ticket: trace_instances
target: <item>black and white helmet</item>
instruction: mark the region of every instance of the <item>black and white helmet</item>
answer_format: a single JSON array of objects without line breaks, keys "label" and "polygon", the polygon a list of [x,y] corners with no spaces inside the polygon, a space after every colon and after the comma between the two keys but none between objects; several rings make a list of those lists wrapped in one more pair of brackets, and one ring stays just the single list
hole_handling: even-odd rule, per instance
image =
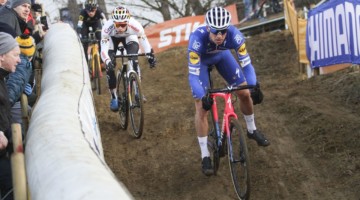
[{"label": "black and white helmet", "polygon": [[219,30],[227,29],[230,24],[231,20],[231,16],[229,12],[225,9],[221,7],[213,7],[215,8],[211,8],[206,14],[206,23],[209,27],[214,29]]},{"label": "black and white helmet", "polygon": [[97,8],[98,5],[96,0],[87,0],[86,4],[85,5],[85,9],[89,11]]}]

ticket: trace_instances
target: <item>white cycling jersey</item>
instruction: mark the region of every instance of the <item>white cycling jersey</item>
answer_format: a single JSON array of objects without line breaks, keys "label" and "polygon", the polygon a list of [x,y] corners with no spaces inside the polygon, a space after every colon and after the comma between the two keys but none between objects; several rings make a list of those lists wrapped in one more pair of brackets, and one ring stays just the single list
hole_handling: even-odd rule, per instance
[{"label": "white cycling jersey", "polygon": [[150,53],[151,51],[151,46],[145,34],[144,28],[142,26],[138,21],[133,18],[130,18],[128,24],[127,29],[125,32],[121,33],[118,32],[115,27],[112,18],[107,21],[106,21],[102,28],[101,37],[101,57],[103,61],[107,64],[110,60],[108,53],[109,50],[114,50],[114,45],[112,40],[111,37],[120,38],[126,38],[126,43],[133,41],[134,41],[138,43],[140,39],[140,43],[143,48],[145,53]]}]

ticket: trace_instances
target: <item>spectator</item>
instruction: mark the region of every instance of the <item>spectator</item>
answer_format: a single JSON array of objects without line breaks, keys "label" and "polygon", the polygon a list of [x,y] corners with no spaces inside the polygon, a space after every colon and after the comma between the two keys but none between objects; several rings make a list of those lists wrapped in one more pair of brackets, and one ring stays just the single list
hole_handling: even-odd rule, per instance
[{"label": "spectator", "polygon": [[4,6],[7,2],[7,0],[0,0],[0,7]]},{"label": "spectator", "polygon": [[17,36],[15,31],[10,25],[6,23],[0,22],[0,32],[4,32],[9,34],[15,38]]},{"label": "spectator", "polygon": [[270,6],[272,10],[274,13],[278,13],[282,11],[282,8],[279,3],[278,0],[271,0],[270,2]]},{"label": "spectator", "polygon": [[249,19],[253,18],[253,16],[257,8],[257,0],[243,0],[244,5],[245,9],[245,17]]},{"label": "spectator", "polygon": [[[6,82],[7,87],[9,96],[10,104],[12,106],[11,111],[12,119],[11,123],[18,123],[22,124],[22,114],[20,98],[23,92],[29,96],[32,92],[33,84],[34,80],[29,80],[32,73],[32,66],[31,59],[35,52],[35,44],[34,39],[30,36],[24,35],[16,36],[16,40],[19,44],[20,49],[21,53],[20,55],[21,63],[18,64],[15,73],[10,74]],[[29,106],[28,110],[32,109]]]},{"label": "spectator", "polygon": [[6,87],[4,78],[10,73],[15,72],[16,66],[20,61],[19,54],[20,56],[20,51],[19,46],[15,39],[10,35],[4,32],[0,32],[0,189],[1,195],[5,195],[0,199],[7,200],[12,200],[14,195],[9,195],[9,193],[12,189],[11,168],[10,159],[8,154],[11,150],[8,144],[11,135],[10,128],[11,124],[10,105],[7,88]]},{"label": "spectator", "polygon": [[28,19],[30,13],[31,5],[31,1],[29,0],[13,0],[8,4],[11,6],[2,6],[0,9],[0,22],[3,22],[9,24],[16,32],[17,36],[22,35],[20,34],[26,33],[31,34],[32,30],[29,29],[28,25],[26,20]]}]

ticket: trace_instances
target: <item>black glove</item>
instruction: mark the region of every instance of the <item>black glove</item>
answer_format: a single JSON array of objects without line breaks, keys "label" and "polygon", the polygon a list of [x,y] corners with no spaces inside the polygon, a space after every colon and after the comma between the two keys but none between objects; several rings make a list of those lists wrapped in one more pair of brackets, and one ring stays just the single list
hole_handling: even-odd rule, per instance
[{"label": "black glove", "polygon": [[204,110],[209,111],[211,108],[213,104],[213,98],[212,98],[208,95],[204,95],[206,96],[203,96],[201,100],[202,100],[202,106]]},{"label": "black glove", "polygon": [[251,97],[253,101],[253,105],[260,104],[263,100],[264,96],[262,92],[261,93],[260,85],[257,81],[256,86],[256,87],[252,89],[251,90]]},{"label": "black glove", "polygon": [[153,53],[153,49],[151,49],[151,52],[147,54],[148,61],[150,65],[150,68],[154,68],[156,65],[156,59],[154,54]]},{"label": "black glove", "polygon": [[111,61],[107,64],[106,65],[106,71],[108,71],[109,72],[114,70],[114,65]]}]

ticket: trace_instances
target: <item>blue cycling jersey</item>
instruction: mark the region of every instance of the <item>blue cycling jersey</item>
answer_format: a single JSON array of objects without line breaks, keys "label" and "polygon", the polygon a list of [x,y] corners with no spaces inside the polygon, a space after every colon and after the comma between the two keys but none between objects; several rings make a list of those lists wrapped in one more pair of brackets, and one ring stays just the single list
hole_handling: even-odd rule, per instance
[{"label": "blue cycling jersey", "polygon": [[[209,87],[209,83],[208,70],[209,66],[215,65],[216,68],[221,76],[226,80],[229,85],[239,85],[245,81],[250,85],[256,85],[256,76],[255,71],[251,63],[251,59],[247,52],[245,44],[245,39],[242,33],[235,27],[231,25],[228,28],[224,42],[220,45],[217,45],[210,40],[209,33],[206,26],[203,25],[194,30],[190,35],[188,47],[188,58],[189,82],[192,92],[194,98],[199,99],[203,97],[207,88]],[[232,49],[236,51],[240,64],[235,59],[231,52]]]}]

